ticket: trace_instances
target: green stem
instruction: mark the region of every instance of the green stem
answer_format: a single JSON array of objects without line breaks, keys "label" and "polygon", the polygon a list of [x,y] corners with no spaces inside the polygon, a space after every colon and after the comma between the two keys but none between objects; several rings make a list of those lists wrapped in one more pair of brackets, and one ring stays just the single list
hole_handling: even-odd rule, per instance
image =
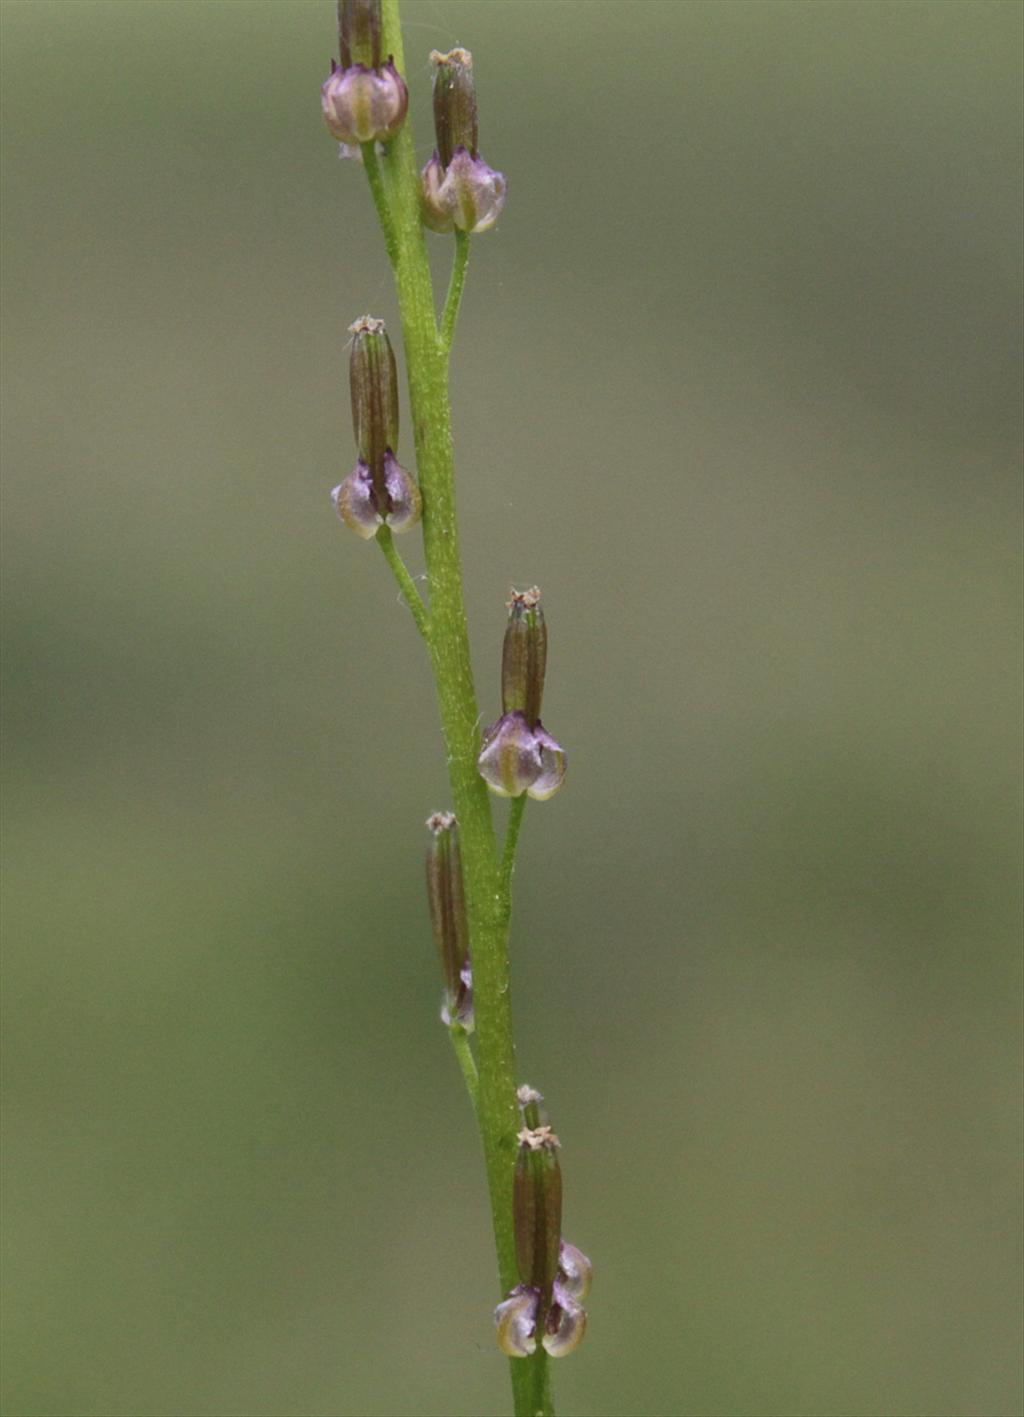
[{"label": "green stem", "polygon": [[446,352],[450,352],[464,288],[468,264],[470,239],[468,232],[455,230],[455,252],[448,290],[440,324],[440,337]]},{"label": "green stem", "polygon": [[364,166],[384,238],[386,250],[392,267],[395,268],[398,258],[398,239],[374,141],[361,145]]},{"label": "green stem", "polygon": [[511,914],[511,883],[518,841],[527,799],[526,793],[522,793],[519,797],[511,799],[503,847],[501,870],[501,887],[503,895],[508,903],[507,908]]},{"label": "green stem", "polygon": [[[518,1282],[512,1207],[512,1182],[519,1117],[515,1093],[517,1080],[511,1017],[508,948],[509,905],[503,893],[488,791],[476,768],[480,719],[471,667],[460,564],[448,380],[448,349],[438,329],[430,271],[420,214],[419,181],[411,129],[408,119],[378,161],[376,153],[364,154],[395,277],[400,310],[420,486],[424,503],[423,529],[430,602],[429,647],[447,755],[452,796],[458,820],[473,969],[479,1085],[477,1114],[485,1161],[502,1295]],[[515,1411],[518,1417],[551,1414],[550,1397],[539,1409],[532,1362],[510,1360]],[[383,0],[383,50],[405,72],[398,0]]]},{"label": "green stem", "polygon": [[428,613],[418,590],[394,542],[393,534],[389,526],[383,525],[377,530],[376,539],[392,571],[421,634],[429,642],[430,631]]},{"label": "green stem", "polygon": [[554,1417],[549,1360],[549,1356],[538,1339],[535,1354],[522,1365],[527,1368],[529,1412],[537,1417]]},{"label": "green stem", "polygon": [[476,1064],[470,1047],[468,1034],[462,1025],[455,1023],[449,1027],[450,1037],[470,1098],[475,1114],[478,1108],[479,1080]]}]

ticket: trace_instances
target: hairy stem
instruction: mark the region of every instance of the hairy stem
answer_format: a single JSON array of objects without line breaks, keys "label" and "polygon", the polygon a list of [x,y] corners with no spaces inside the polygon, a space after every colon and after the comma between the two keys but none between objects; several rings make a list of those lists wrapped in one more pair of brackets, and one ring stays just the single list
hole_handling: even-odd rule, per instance
[{"label": "hairy stem", "polygon": [[[473,968],[479,1086],[477,1116],[485,1160],[502,1294],[517,1282],[512,1203],[512,1181],[518,1123],[515,1059],[510,1009],[507,894],[503,892],[488,790],[477,772],[479,714],[471,667],[463,594],[456,513],[448,374],[449,348],[438,326],[419,204],[419,182],[411,130],[408,120],[380,157],[364,150],[364,158],[393,268],[401,317],[420,486],[424,503],[423,528],[430,603],[429,645],[460,838]],[[516,1417],[551,1413],[550,1400],[538,1408],[533,1362],[510,1361]],[[383,0],[383,51],[405,72],[398,0]],[[455,299],[449,301],[452,333],[465,271],[465,245],[457,247]]]}]

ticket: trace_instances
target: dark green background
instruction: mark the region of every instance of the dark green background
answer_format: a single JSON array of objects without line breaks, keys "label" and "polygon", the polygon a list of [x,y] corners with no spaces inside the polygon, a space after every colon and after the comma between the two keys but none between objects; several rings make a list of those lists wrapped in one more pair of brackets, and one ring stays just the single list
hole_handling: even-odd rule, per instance
[{"label": "dark green background", "polygon": [[[476,53],[483,154],[509,175],[510,201],[497,231],[476,242],[453,375],[469,610],[484,713],[496,710],[503,603],[511,583],[543,586],[552,638],[545,720],[571,754],[566,791],[526,815],[513,948],[521,1076],[546,1091],[563,1144],[566,1233],[597,1265],[587,1344],[554,1372],[564,1414],[1013,1414],[1019,1412],[1018,383],[1021,8],[1014,3],[645,3],[405,0],[417,150],[429,154],[427,51],[461,42]],[[330,2],[7,3],[3,6],[6,194],[6,1414],[113,1414],[497,1414],[508,1382],[489,1324],[495,1284],[481,1166],[457,1072],[437,1017],[439,985],[420,879],[425,816],[448,802],[429,671],[380,557],[337,523],[326,493],[354,463],[345,376],[347,323],[366,310],[395,321],[395,302],[361,171],[337,160],[317,105],[334,38]]]}]

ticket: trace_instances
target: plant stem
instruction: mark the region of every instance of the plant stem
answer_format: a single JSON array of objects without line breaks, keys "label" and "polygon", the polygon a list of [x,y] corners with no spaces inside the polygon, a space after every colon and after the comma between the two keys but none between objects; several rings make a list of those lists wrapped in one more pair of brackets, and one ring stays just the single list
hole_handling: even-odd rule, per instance
[{"label": "plant stem", "polygon": [[440,324],[440,337],[446,352],[450,352],[464,288],[468,264],[470,238],[468,233],[456,229],[455,236],[455,252],[449,286]]},{"label": "plant stem", "polygon": [[383,525],[377,530],[376,539],[392,571],[419,630],[424,639],[429,642],[430,633],[428,613],[418,590],[394,542],[393,534],[389,526]]},{"label": "plant stem", "polygon": [[524,793],[517,798],[511,799],[504,840],[501,869],[501,889],[511,912],[511,881],[514,868],[517,845],[528,795]]},{"label": "plant stem", "polygon": [[479,1079],[477,1069],[469,1042],[469,1036],[462,1025],[455,1023],[449,1027],[450,1037],[475,1113],[478,1108]]},{"label": "plant stem", "polygon": [[[507,1292],[518,1280],[512,1206],[512,1180],[519,1120],[509,986],[507,897],[503,893],[488,791],[477,771],[479,713],[472,673],[463,596],[456,513],[448,376],[448,348],[439,332],[419,204],[419,182],[410,123],[408,119],[379,159],[364,148],[364,159],[394,270],[402,327],[420,486],[424,503],[423,528],[429,588],[430,628],[428,642],[437,693],[455,811],[458,818],[473,970],[479,1088],[477,1116],[485,1158],[501,1293]],[[516,1417],[551,1413],[550,1398],[539,1408],[532,1362],[510,1360]],[[383,51],[405,72],[398,0],[383,0]],[[465,274],[463,254],[461,277],[454,283],[458,295]],[[452,301],[452,330],[459,303]]]},{"label": "plant stem", "polygon": [[376,150],[376,143],[372,141],[361,145],[364,166],[382,231],[389,260],[394,268],[398,259],[398,240],[391,214],[388,198]]}]

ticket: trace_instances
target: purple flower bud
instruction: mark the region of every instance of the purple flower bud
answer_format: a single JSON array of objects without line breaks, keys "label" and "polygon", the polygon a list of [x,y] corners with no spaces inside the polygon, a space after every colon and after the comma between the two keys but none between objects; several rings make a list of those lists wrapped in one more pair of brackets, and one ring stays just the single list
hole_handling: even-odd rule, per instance
[{"label": "purple flower bud", "polygon": [[576,1348],[583,1339],[586,1329],[587,1315],[585,1310],[572,1296],[561,1282],[556,1280],[553,1289],[553,1301],[546,1316],[542,1338],[543,1347],[551,1357],[565,1356]]},{"label": "purple flower bud", "polygon": [[547,631],[537,587],[521,592],[513,590],[503,643],[502,666],[503,716],[485,731],[477,768],[489,786],[497,795],[517,797],[525,791],[536,800],[546,800],[560,788],[565,778],[566,756],[560,745],[544,728],[540,720],[547,656]]},{"label": "purple flower bud", "polygon": [[559,1141],[548,1125],[536,1129],[524,1128],[519,1133],[519,1145],[514,1174],[513,1203],[517,1262],[521,1282],[539,1291],[547,1308],[558,1272],[561,1237],[562,1184],[557,1152]]},{"label": "purple flower bud", "polygon": [[444,168],[436,151],[421,172],[421,215],[424,223],[429,229],[439,233],[451,232],[454,228],[454,223],[450,212],[441,200],[441,190],[444,180]]},{"label": "purple flower bud", "polygon": [[339,514],[356,533],[367,539],[374,537],[379,526],[386,523],[396,534],[405,531],[419,519],[423,505],[417,485],[393,455],[398,439],[398,385],[395,359],[383,321],[365,315],[349,328],[353,336],[350,359],[350,386],[353,421],[359,456],[355,471],[332,493]]},{"label": "purple flower bud", "polygon": [[535,736],[521,711],[505,715],[485,730],[480,754],[478,758],[478,769],[490,788],[499,796],[518,797],[532,785],[540,773],[540,762]]},{"label": "purple flower bud", "polygon": [[437,150],[441,165],[446,168],[451,161],[456,148],[463,147],[475,158],[477,154],[477,112],[472,55],[465,49],[457,48],[446,54],[433,50],[430,57],[435,66],[433,93],[433,105]]},{"label": "purple flower bud", "polygon": [[379,69],[381,56],[381,0],[338,0],[339,41],[342,66],[347,69],[356,64]]},{"label": "purple flower bud", "polygon": [[534,738],[541,768],[532,784],[527,789],[529,797],[542,802],[555,794],[563,784],[566,771],[566,756],[564,751],[554,738],[538,723],[534,731]]},{"label": "purple flower bud", "polygon": [[472,977],[469,965],[469,937],[456,817],[449,813],[434,813],[426,822],[431,835],[427,858],[427,889],[431,920],[445,984],[445,1000],[441,1017],[447,1025],[456,1021],[469,1031],[473,1026],[472,1001]]},{"label": "purple flower bud", "polygon": [[349,369],[352,417],[359,458],[372,467],[382,461],[387,449],[395,451],[398,445],[399,412],[397,366],[384,321],[365,315],[348,327],[352,337]]},{"label": "purple flower bud", "polygon": [[350,145],[389,139],[398,131],[405,119],[408,105],[408,91],[404,81],[390,61],[381,68],[372,68],[360,63],[343,68],[335,68],[321,88],[323,116],[330,132],[337,141]]},{"label": "purple flower bud", "polygon": [[[418,487],[406,470],[402,467],[388,449],[384,458],[383,496],[378,500],[378,506],[386,508],[382,513],[382,520],[397,534],[405,532],[419,521],[422,511],[422,500]],[[548,794],[556,790],[562,779]]]},{"label": "purple flower bud", "polygon": [[372,476],[366,464],[360,461],[352,474],[332,490],[331,494],[338,514],[347,525],[365,540],[375,536],[382,520],[377,513],[373,490]]},{"label": "purple flower bud", "polygon": [[514,1288],[505,1300],[498,1304],[494,1312],[499,1347],[510,1357],[528,1357],[536,1351],[536,1341],[535,1337],[540,1298],[536,1291],[520,1284]]},{"label": "purple flower bud", "polygon": [[592,1263],[578,1248],[563,1240],[559,1251],[559,1282],[565,1293],[578,1302],[582,1302],[588,1295],[592,1280]]},{"label": "purple flower bud", "polygon": [[332,490],[332,497],[339,515],[352,530],[365,539],[373,538],[381,524],[387,524],[396,535],[406,531],[419,520],[422,509],[421,496],[415,483],[388,450],[384,456],[379,488],[370,467],[361,460],[347,479]]},{"label": "purple flower bud", "polygon": [[557,1154],[559,1143],[546,1119],[542,1095],[526,1084],[517,1090],[517,1099],[527,1124],[519,1133],[519,1147],[514,1174],[513,1203],[517,1264],[521,1281],[495,1310],[499,1345],[512,1357],[526,1356],[535,1351],[538,1330],[546,1353],[555,1358],[571,1353],[585,1335],[587,1316],[582,1304],[591,1284],[591,1262],[575,1247],[560,1239],[562,1184]]},{"label": "purple flower bud", "polygon": [[502,698],[503,714],[521,710],[532,730],[539,722],[546,667],[547,649],[547,633],[538,587],[522,592],[513,590],[503,644],[502,671]]},{"label": "purple flower bud", "polygon": [[485,731],[481,752],[478,758],[478,770],[493,792],[500,796],[518,797],[525,791],[536,800],[545,800],[554,794],[562,784],[566,769],[565,752],[538,722],[536,729],[530,729],[524,713],[517,711],[505,715]]},{"label": "purple flower bud", "polygon": [[468,964],[460,973],[461,986],[455,1004],[451,1007],[447,996],[440,1009],[440,1017],[445,1026],[450,1027],[454,1024],[458,1024],[468,1033],[473,1032],[475,1025],[473,1002],[472,968]]},{"label": "purple flower bud", "polygon": [[443,165],[438,154],[434,154],[421,173],[421,208],[424,222],[430,229],[441,232],[450,231],[454,227],[471,234],[482,233],[493,227],[505,204],[507,185],[504,175],[490,168],[482,158],[473,156],[464,146],[454,151],[450,164]]}]

